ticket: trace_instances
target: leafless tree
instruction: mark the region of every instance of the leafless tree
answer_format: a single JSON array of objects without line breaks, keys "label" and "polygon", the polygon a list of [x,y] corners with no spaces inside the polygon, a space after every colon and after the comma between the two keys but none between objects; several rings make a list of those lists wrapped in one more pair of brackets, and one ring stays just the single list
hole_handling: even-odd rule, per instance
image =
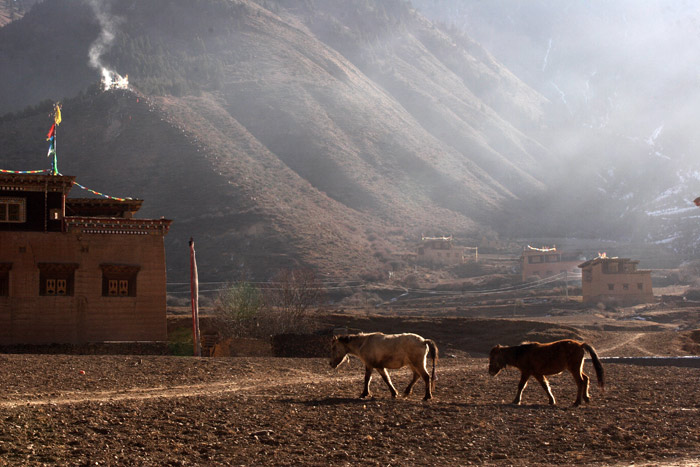
[{"label": "leafless tree", "polygon": [[269,308],[279,313],[279,319],[285,328],[289,330],[302,330],[307,326],[309,314],[312,308],[318,306],[323,302],[325,295],[325,288],[317,279],[312,269],[282,269],[272,279],[265,291],[266,300]]}]

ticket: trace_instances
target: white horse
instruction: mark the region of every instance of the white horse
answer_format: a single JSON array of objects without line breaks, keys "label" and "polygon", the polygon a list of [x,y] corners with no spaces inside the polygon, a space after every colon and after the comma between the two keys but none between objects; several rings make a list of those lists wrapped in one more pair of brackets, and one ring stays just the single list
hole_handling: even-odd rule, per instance
[{"label": "white horse", "polygon": [[[335,368],[348,359],[348,355],[353,355],[359,358],[365,365],[365,372],[364,389],[359,398],[364,398],[370,396],[369,388],[373,369],[377,370],[389,388],[393,397],[397,397],[397,392],[390,379],[386,369],[398,369],[408,365],[413,373],[413,378],[404,391],[404,396],[408,397],[418,379],[422,377],[425,383],[425,400],[431,399],[436,380],[435,365],[438,355],[437,345],[433,341],[412,333],[396,334],[385,334],[378,332],[367,334],[363,333],[340,336],[334,336],[332,340],[330,365]],[[426,371],[426,361],[429,353],[433,361],[432,376]]]}]

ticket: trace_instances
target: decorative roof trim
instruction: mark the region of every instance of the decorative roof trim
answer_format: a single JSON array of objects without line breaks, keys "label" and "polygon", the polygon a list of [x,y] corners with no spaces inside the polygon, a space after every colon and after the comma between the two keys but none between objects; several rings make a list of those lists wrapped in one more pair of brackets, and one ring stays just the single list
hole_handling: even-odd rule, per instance
[{"label": "decorative roof trim", "polygon": [[68,232],[79,232],[97,234],[143,235],[154,234],[166,235],[173,220],[162,219],[111,218],[83,217],[66,217],[64,220]]}]

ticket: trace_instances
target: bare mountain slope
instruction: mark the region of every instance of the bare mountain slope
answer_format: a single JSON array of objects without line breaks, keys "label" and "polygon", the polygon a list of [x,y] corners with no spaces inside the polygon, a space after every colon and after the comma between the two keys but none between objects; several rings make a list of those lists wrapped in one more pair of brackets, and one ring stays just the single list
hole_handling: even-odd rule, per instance
[{"label": "bare mountain slope", "polygon": [[[173,278],[186,262],[184,248],[190,236],[196,237],[205,276],[232,279],[247,271],[263,278],[282,266],[313,265],[326,274],[349,276],[385,271],[422,233],[472,236],[491,231],[496,213],[517,197],[543,191],[537,167],[551,159],[546,150],[524,132],[540,127],[545,100],[516,79],[472,41],[440,31],[401,2],[280,1],[256,2],[181,1],[119,2],[109,12],[116,20],[115,39],[101,58],[105,65],[129,76],[134,92],[99,92],[96,88],[66,101],[59,139],[62,173],[78,175],[79,182],[103,192],[147,199],[142,214],[175,219],[167,243]],[[36,99],[44,83],[52,83],[69,95],[76,86],[88,87],[98,76],[85,65],[65,69],[66,64],[79,62],[100,27],[85,4],[77,0],[45,0],[11,28],[0,29],[0,63],[13,71],[0,77],[5,93],[0,108],[17,110],[10,103]],[[47,111],[42,106],[2,119],[0,133],[10,140],[0,158],[3,168],[21,169],[40,153]],[[26,58],[41,55],[41,44],[29,44],[23,59],[16,53],[24,33],[44,27],[62,30],[53,48],[64,52],[48,70]],[[64,23],[45,22],[44,14],[50,12]]]}]

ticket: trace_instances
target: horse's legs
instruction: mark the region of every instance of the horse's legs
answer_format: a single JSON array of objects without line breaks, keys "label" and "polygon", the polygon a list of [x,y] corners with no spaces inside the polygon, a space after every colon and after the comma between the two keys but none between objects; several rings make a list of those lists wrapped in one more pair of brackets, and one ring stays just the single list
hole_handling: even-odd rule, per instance
[{"label": "horse's legs", "polygon": [[580,368],[575,370],[570,370],[578,389],[577,392],[577,397],[573,405],[575,407],[579,406],[583,397],[588,403],[589,399],[587,392],[588,382],[589,378],[583,374]]},{"label": "horse's legs", "polygon": [[431,391],[430,380],[430,374],[425,368],[425,363],[422,365],[411,365],[411,369],[413,370],[413,380],[409,386],[413,386],[419,378],[422,378],[425,383],[425,396],[423,396],[423,400],[426,401],[433,398],[433,395]]},{"label": "horse's legs", "polygon": [[404,396],[407,397],[412,393],[413,386],[415,385],[417,381],[420,377],[420,375],[416,370],[412,368],[413,374],[412,380],[411,381],[406,388],[404,392]]},{"label": "horse's legs", "polygon": [[522,374],[521,372],[521,377],[518,386],[518,388],[515,399],[513,400],[513,404],[518,405],[520,404],[522,396],[522,393],[525,388],[527,384],[527,382],[530,376],[529,374],[523,372]]},{"label": "horse's legs", "polygon": [[555,399],[551,391],[548,381],[544,375],[534,375],[537,380],[541,385],[547,394],[549,399],[549,404],[551,405],[555,405],[556,403]]},{"label": "horse's legs", "polygon": [[424,367],[419,367],[418,369],[420,374],[422,377],[425,383],[425,395],[423,400],[428,400],[432,398],[431,385],[431,380],[430,375]]},{"label": "horse's legs", "polygon": [[389,376],[385,368],[377,368],[377,370],[389,388],[392,396],[394,398],[396,398],[398,393],[397,392],[391,381]]},{"label": "horse's legs", "polygon": [[586,403],[590,403],[589,390],[589,378],[586,374],[582,372],[581,374],[583,379],[583,389],[582,393],[583,399]]},{"label": "horse's legs", "polygon": [[360,397],[360,398],[364,398],[370,396],[369,388],[372,376],[372,373],[373,369],[367,366],[365,370],[364,389]]}]

